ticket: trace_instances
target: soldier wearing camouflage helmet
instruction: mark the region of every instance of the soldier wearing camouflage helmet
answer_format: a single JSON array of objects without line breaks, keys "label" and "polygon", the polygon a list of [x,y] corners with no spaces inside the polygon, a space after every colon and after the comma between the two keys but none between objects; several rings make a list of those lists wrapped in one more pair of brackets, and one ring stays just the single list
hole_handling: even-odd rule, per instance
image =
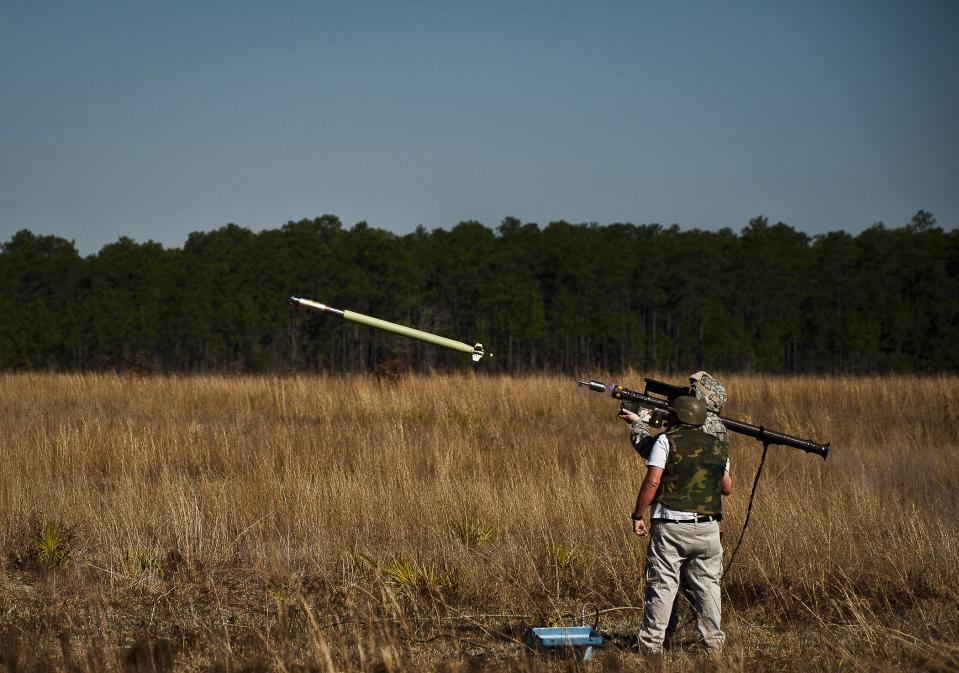
[{"label": "soldier wearing camouflage helmet", "polygon": [[689,377],[691,394],[705,403],[707,415],[707,419],[703,426],[704,431],[728,443],[728,431],[719,416],[722,412],[727,400],[725,388],[720,382],[705,371],[700,371],[693,374]]},{"label": "soldier wearing camouflage helmet", "polygon": [[[719,417],[725,405],[727,398],[724,386],[716,379],[705,371],[699,371],[689,376],[690,390],[691,394],[705,403],[707,412],[707,420],[703,427],[704,431],[728,443],[728,431]],[[633,447],[644,459],[648,459],[649,453],[655,440],[645,423],[648,419],[648,410],[645,416],[621,409],[620,417],[629,424],[630,438]]]},{"label": "soldier wearing camouflage helmet", "polygon": [[[639,536],[650,536],[646,562],[646,591],[643,622],[639,635],[640,648],[649,652],[661,652],[665,632],[681,576],[691,596],[700,634],[707,649],[715,651],[723,647],[725,636],[720,627],[721,601],[719,584],[722,570],[722,550],[718,523],[722,517],[722,497],[731,493],[733,484],[729,474],[728,443],[702,430],[708,419],[706,403],[696,397],[684,396],[675,399],[671,404],[665,432],[655,439],[648,454],[646,475],[639,491],[632,516],[634,533]],[[644,519],[647,510],[651,510],[649,528]]]}]

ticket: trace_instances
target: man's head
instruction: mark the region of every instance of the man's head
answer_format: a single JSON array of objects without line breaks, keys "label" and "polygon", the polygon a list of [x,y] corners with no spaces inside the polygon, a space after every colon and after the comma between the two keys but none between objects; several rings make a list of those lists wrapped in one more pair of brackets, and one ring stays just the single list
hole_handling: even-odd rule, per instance
[{"label": "man's head", "polygon": [[689,377],[691,394],[705,403],[707,412],[717,414],[721,414],[727,399],[725,388],[719,381],[704,371],[693,374]]},{"label": "man's head", "polygon": [[680,423],[686,424],[698,427],[702,426],[706,420],[706,408],[705,403],[701,400],[691,396],[681,396],[674,399],[669,408],[671,415]]}]

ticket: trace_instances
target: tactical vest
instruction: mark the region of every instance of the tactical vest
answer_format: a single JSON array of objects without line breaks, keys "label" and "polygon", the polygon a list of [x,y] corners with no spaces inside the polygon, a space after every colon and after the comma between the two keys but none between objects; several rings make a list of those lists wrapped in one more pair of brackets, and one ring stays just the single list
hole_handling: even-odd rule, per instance
[{"label": "tactical vest", "polygon": [[654,500],[671,509],[706,514],[716,514],[722,511],[720,488],[728,456],[728,444],[692,426],[682,425],[667,431],[666,435],[670,446],[670,450],[657,494]]}]

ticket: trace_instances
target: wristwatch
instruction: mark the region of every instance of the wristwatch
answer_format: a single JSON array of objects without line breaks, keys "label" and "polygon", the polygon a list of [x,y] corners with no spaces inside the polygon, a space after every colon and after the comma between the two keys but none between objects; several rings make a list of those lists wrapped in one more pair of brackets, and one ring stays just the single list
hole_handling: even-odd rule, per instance
[{"label": "wristwatch", "polygon": [[636,516],[635,511],[633,514],[632,512],[631,517],[630,517],[632,521],[642,521],[644,517],[640,516]]}]

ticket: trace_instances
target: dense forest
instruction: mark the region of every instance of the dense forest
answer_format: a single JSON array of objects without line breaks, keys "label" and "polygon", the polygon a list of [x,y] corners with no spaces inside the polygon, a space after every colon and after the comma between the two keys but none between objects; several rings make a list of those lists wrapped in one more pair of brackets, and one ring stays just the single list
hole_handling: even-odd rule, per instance
[{"label": "dense forest", "polygon": [[0,365],[1,369],[274,372],[307,371],[357,372],[385,367],[449,369],[470,366],[468,357],[350,323],[292,308],[286,298],[298,295],[469,342],[480,341],[497,357],[480,365],[483,370],[521,372],[540,370],[579,372],[633,367],[641,371],[689,372],[698,368],[788,373],[940,372],[959,368],[959,232],[938,227],[932,214],[920,210],[905,227],[891,228],[878,224],[855,235],[839,231],[813,237],[758,216],[739,232],[688,230],[657,225],[552,223],[544,227],[507,218],[494,230],[475,222],[401,236],[360,223],[348,229],[330,214],[257,233],[232,224],[213,231],[191,233],[181,249],[122,238],[83,258],[70,240],[19,231],[0,250]]}]

